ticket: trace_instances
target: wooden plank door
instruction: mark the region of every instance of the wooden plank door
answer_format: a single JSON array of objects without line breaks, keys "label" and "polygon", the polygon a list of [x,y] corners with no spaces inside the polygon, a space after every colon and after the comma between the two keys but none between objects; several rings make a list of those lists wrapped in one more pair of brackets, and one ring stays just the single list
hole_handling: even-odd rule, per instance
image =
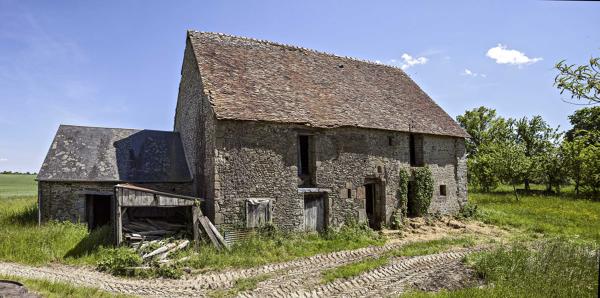
[{"label": "wooden plank door", "polygon": [[306,196],[304,200],[304,221],[305,231],[323,231],[324,227],[324,209],[323,198],[319,196]]}]

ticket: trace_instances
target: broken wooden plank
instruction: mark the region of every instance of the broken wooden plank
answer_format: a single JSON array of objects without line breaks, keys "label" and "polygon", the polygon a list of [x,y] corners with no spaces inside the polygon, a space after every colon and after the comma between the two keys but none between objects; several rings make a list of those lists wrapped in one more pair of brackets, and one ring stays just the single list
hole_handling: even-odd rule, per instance
[{"label": "broken wooden plank", "polygon": [[199,218],[199,222],[203,228],[203,229],[215,247],[220,251],[223,247],[217,237],[212,230],[210,226],[210,222],[206,216],[203,216]]},{"label": "broken wooden plank", "polygon": [[207,217],[208,224],[210,228],[214,234],[221,245],[227,249],[229,249],[229,247],[222,236],[216,228],[208,219]]},{"label": "broken wooden plank", "polygon": [[142,259],[145,259],[162,253],[174,247],[176,247],[176,244],[174,243],[169,243],[153,251],[142,256]]}]

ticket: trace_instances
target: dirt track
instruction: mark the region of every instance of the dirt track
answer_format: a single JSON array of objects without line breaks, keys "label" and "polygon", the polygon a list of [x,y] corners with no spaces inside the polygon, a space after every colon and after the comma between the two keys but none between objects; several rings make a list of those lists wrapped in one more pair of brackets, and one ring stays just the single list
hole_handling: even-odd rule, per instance
[{"label": "dirt track", "polygon": [[43,267],[36,267],[12,263],[0,263],[0,274],[19,276],[29,278],[53,280],[83,286],[94,287],[112,292],[142,296],[165,297],[203,297],[215,290],[227,289],[233,286],[236,279],[253,277],[263,274],[268,274],[270,278],[259,283],[256,289],[239,294],[246,297],[285,296],[312,296],[345,297],[384,296],[398,294],[409,288],[437,289],[459,287],[469,276],[461,262],[462,258],[478,249],[463,249],[425,256],[394,258],[386,265],[350,279],[336,280],[327,284],[320,284],[321,271],[372,257],[376,257],[388,251],[402,246],[409,242],[441,238],[448,235],[448,231],[442,228],[427,234],[414,235],[405,240],[397,240],[380,247],[370,247],[319,255],[287,262],[266,265],[253,268],[235,270],[191,276],[178,280],[158,279],[146,280],[121,278],[98,272],[90,268],[55,265]]}]

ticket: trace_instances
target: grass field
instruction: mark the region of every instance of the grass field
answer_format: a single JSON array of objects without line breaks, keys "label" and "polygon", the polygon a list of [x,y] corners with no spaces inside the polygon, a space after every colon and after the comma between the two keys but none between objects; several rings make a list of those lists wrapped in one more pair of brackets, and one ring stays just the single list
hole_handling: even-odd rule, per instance
[{"label": "grass field", "polygon": [[[478,205],[476,219],[499,226],[515,228],[518,241],[526,244],[543,239],[558,237],[554,242],[539,247],[535,252],[523,245],[513,243],[497,251],[480,254],[469,261],[479,274],[495,286],[482,289],[470,289],[434,294],[412,292],[411,296],[473,297],[492,297],[521,296],[531,289],[543,289],[533,294],[541,297],[545,294],[556,293],[586,297],[597,288],[596,256],[590,250],[600,244],[600,202],[576,199],[570,194],[547,196],[522,195],[518,202],[506,188],[487,194],[470,192],[469,202]],[[37,226],[36,185],[33,176],[17,175],[0,175],[0,260],[39,265],[54,262],[95,265],[104,253],[104,248],[99,248],[97,243],[103,243],[107,235],[101,232],[89,233],[83,224],[53,222]],[[212,269],[230,267],[246,267],[312,255],[318,253],[383,244],[383,239],[358,226],[335,233],[330,233],[323,236],[311,235],[288,235],[277,233],[273,236],[258,236],[226,253],[220,253],[209,247],[202,247],[187,265],[196,268]],[[453,245],[470,245],[470,239],[461,240],[443,240],[433,243],[423,243],[409,246],[396,254],[406,256],[439,252]],[[383,259],[348,266],[332,272],[323,278],[330,280],[352,276],[386,263]],[[47,296],[64,296],[65,291],[71,296],[88,296],[69,288],[39,281],[27,281],[34,287],[54,289],[59,295],[48,291]],[[246,288],[246,284],[240,284],[240,288]]]},{"label": "grass field", "polygon": [[0,174],[0,198],[13,197],[33,197],[37,196],[37,184],[35,180],[35,175],[27,175],[5,174]]},{"label": "grass field", "polygon": [[[490,193],[470,192],[469,202],[478,206],[477,219],[495,225],[516,228],[515,241],[490,252],[480,253],[468,259],[468,264],[475,269],[479,277],[483,278],[488,286],[483,288],[473,288],[435,293],[413,292],[402,297],[455,297],[459,298],[468,297],[596,297],[598,286],[598,251],[600,243],[600,202],[580,199],[575,199],[571,188],[565,188],[566,192],[560,195],[522,195],[518,202],[508,188],[502,187],[497,191]],[[543,186],[533,186],[534,189],[543,189]]]},{"label": "grass field", "polygon": [[535,195],[520,196],[519,202],[515,200],[514,195],[504,189],[489,193],[470,193],[468,202],[477,204],[479,210],[478,219],[493,225],[514,227],[527,232],[529,237],[533,234],[543,234],[549,236],[560,236],[576,240],[600,242],[600,202],[582,199],[574,199],[571,194],[541,196]]}]

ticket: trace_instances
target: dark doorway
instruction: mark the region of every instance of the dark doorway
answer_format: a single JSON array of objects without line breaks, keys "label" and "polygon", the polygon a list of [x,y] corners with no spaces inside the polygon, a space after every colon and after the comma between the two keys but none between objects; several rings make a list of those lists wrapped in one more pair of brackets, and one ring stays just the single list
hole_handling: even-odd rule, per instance
[{"label": "dark doorway", "polygon": [[408,182],[407,207],[407,216],[410,217],[414,217],[418,216],[418,211],[416,210],[417,206],[415,204],[415,185],[414,181],[410,181]]},{"label": "dark doorway", "polygon": [[326,227],[326,220],[325,195],[321,194],[305,194],[304,199],[304,223],[305,231],[315,231],[322,232]]},{"label": "dark doorway", "polygon": [[86,210],[88,226],[89,229],[92,230],[105,225],[110,224],[111,205],[112,195],[86,195]]},{"label": "dark doorway", "polygon": [[380,184],[376,183],[365,183],[366,211],[365,209],[369,225],[373,229],[380,229],[382,221],[382,205]]}]

